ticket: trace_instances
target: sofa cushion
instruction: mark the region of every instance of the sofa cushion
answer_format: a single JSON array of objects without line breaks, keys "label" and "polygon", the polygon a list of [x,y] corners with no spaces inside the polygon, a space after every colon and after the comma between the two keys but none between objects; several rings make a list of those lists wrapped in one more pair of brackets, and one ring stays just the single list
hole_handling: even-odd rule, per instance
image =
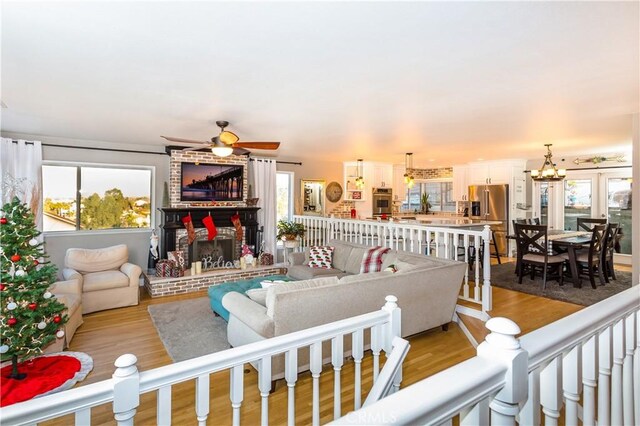
[{"label": "sofa cushion", "polygon": [[84,275],[83,286],[83,292],[89,292],[129,286],[129,280],[127,276],[118,271],[105,271],[101,272],[95,272]]},{"label": "sofa cushion", "polygon": [[100,249],[89,249],[71,248],[67,250],[65,257],[65,267],[73,269],[82,273],[89,272],[94,272],[119,269],[121,265],[127,262],[128,258],[128,249],[126,245],[123,244]]},{"label": "sofa cushion", "polygon": [[340,270],[333,268],[329,269],[319,268],[310,268],[309,266],[301,265],[296,265],[292,266],[289,266],[287,270],[287,276],[294,279],[299,280],[305,280],[323,276],[336,276],[341,277],[348,274]]},{"label": "sofa cushion", "polygon": [[392,265],[396,267],[395,268],[397,272],[406,272],[411,270],[417,268],[417,265],[416,265],[398,260]]},{"label": "sofa cushion", "polygon": [[353,247],[350,254],[345,267],[344,271],[353,274],[359,274],[361,266],[362,261],[369,247]]},{"label": "sofa cushion", "polygon": [[384,254],[382,263],[381,268],[381,270],[384,270],[395,263],[397,260],[397,254],[395,251],[391,251]]},{"label": "sofa cushion", "polygon": [[309,250],[309,261],[308,266],[313,268],[332,269],[332,256],[334,247],[330,246],[312,246]]},{"label": "sofa cushion", "polygon": [[320,287],[337,284],[339,282],[337,276],[332,276],[328,277],[324,277],[288,283],[281,283],[275,284],[267,289],[266,301],[267,313],[268,317],[273,317],[275,300],[277,294],[283,292],[300,290]]},{"label": "sofa cushion", "polygon": [[266,306],[266,300],[267,288],[257,288],[255,289],[250,289],[245,292],[245,293],[250,299],[263,306]]},{"label": "sofa cushion", "polygon": [[354,282],[365,281],[372,278],[376,278],[384,276],[388,276],[393,275],[393,272],[387,271],[380,271],[378,272],[373,272],[365,274],[351,275],[347,275],[340,278],[338,282],[346,284]]},{"label": "sofa cushion", "polygon": [[347,261],[352,250],[352,247],[339,242],[335,243],[331,242],[329,243],[334,246],[333,257],[332,264],[334,268],[344,271],[346,270]]}]

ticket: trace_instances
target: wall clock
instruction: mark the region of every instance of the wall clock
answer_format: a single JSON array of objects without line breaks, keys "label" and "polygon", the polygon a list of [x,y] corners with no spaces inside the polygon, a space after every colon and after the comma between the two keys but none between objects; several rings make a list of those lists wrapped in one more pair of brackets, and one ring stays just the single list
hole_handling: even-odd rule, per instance
[{"label": "wall clock", "polygon": [[334,181],[334,182],[329,183],[329,184],[326,189],[326,194],[327,198],[329,201],[334,203],[339,201],[343,193],[343,189],[339,183]]}]

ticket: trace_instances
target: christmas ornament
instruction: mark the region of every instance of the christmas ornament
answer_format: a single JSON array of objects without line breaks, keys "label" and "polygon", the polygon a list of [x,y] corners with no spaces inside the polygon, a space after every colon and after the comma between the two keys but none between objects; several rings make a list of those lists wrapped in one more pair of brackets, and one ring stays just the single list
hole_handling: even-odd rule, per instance
[{"label": "christmas ornament", "polygon": [[33,247],[37,245],[38,245],[38,240],[34,238],[30,239],[32,240],[29,240],[28,244]]},{"label": "christmas ornament", "polygon": [[7,309],[9,310],[13,310],[17,308],[17,304],[13,302],[11,302],[7,304]]},{"label": "christmas ornament", "polygon": [[3,217],[4,218],[0,218],[0,224],[5,225],[3,224],[7,224],[7,219]]},{"label": "christmas ornament", "polygon": [[23,269],[19,269],[19,270],[15,272],[15,275],[20,277],[21,276],[25,276],[26,274],[26,273]]},{"label": "christmas ornament", "polygon": [[6,287],[6,285],[4,284],[0,284],[0,291],[4,291]]},{"label": "christmas ornament", "polygon": [[56,323],[60,323],[61,319],[61,317],[60,316],[56,316],[53,318],[53,322]]},{"label": "christmas ornament", "polygon": [[0,348],[0,353],[4,354],[4,353],[8,352],[9,348],[7,345],[1,345]]},{"label": "christmas ornament", "polygon": [[0,249],[0,255],[4,254],[4,250],[1,246]]},{"label": "christmas ornament", "polygon": [[11,256],[11,261],[13,262],[17,262],[21,260],[21,256],[17,254],[15,254]]},{"label": "christmas ornament", "polygon": [[217,229],[212,218],[210,214],[209,215],[203,218],[202,221],[203,225],[204,225],[208,232],[208,239],[209,241],[214,239],[217,234]]},{"label": "christmas ornament", "polygon": [[58,330],[56,333],[56,337],[61,338],[63,337],[65,333],[64,332],[63,330]]},{"label": "christmas ornament", "polygon": [[36,310],[37,306],[37,304],[35,303],[29,303],[28,306],[29,309],[32,310]]},{"label": "christmas ornament", "polygon": [[17,322],[17,319],[12,317],[7,320],[7,324],[10,326],[14,326]]},{"label": "christmas ornament", "polygon": [[43,297],[46,299],[48,299],[52,297],[52,293],[51,293],[47,291],[47,293],[46,291],[43,295]]},{"label": "christmas ornament", "polygon": [[35,266],[39,265],[39,261],[36,259],[35,258],[33,262],[34,266]]},{"label": "christmas ornament", "polygon": [[41,330],[45,329],[47,324],[45,323],[47,322],[42,321],[38,323],[37,326],[38,329]]}]

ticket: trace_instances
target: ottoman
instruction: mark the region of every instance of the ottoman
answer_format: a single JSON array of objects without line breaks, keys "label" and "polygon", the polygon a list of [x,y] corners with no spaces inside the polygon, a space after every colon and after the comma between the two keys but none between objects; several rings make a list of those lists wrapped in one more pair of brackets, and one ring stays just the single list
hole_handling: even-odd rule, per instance
[{"label": "ottoman", "polygon": [[291,278],[289,278],[284,275],[272,275],[270,276],[258,277],[250,279],[225,283],[209,287],[208,292],[208,296],[210,299],[210,304],[213,312],[228,321],[229,317],[229,312],[222,306],[222,298],[228,293],[234,291],[244,294],[248,290],[256,288],[261,288],[261,282],[267,280],[276,280],[291,281]]}]

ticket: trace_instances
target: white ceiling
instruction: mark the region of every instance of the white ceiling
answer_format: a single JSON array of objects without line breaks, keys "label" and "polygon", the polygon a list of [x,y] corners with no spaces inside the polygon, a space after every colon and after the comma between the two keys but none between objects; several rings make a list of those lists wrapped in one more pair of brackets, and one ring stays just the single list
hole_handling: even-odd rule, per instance
[{"label": "white ceiling", "polygon": [[554,154],[580,154],[631,149],[631,114],[639,112],[640,39],[639,2],[544,2],[462,3],[457,2],[299,3],[122,2],[22,3],[2,2],[1,99],[9,107],[2,110],[2,131],[129,144],[163,145],[162,135],[206,140],[216,133],[215,120],[226,119],[242,140],[281,140],[280,158],[356,159],[402,162],[406,151],[414,151],[414,164],[449,165],[482,158],[542,158],[544,143],[554,143]]}]

